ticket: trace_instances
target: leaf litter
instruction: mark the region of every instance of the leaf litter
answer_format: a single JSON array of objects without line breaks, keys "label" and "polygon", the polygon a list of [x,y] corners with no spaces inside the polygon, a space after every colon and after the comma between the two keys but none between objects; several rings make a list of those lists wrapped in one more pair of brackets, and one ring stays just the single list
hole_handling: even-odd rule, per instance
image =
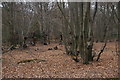
[{"label": "leaf litter", "polygon": [[[58,45],[57,43],[53,43],[49,45],[46,45],[38,44],[35,46],[31,46],[27,49],[23,50],[19,50],[19,49],[8,52],[3,54],[2,57],[2,77],[5,78],[114,78],[118,77],[118,57],[116,53],[115,52],[115,43],[111,42],[112,43],[108,43],[108,44],[104,52],[104,54],[103,52],[99,61],[94,61],[87,65],[85,65],[80,62],[77,63],[71,59],[71,57],[65,54],[65,50],[63,45]],[[100,47],[101,47],[102,43],[96,43],[94,47],[95,48],[99,51]],[[57,50],[47,50],[50,48],[55,46],[59,47],[58,48]]]}]

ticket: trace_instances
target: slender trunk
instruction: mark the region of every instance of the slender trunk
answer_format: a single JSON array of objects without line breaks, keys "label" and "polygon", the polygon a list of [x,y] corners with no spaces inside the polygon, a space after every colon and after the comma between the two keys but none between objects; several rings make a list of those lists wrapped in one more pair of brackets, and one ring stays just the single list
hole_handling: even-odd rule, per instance
[{"label": "slender trunk", "polygon": [[88,30],[89,26],[88,28],[89,24],[90,10],[90,2],[87,3],[87,4],[85,16],[84,25],[83,32],[83,36],[84,50],[84,59],[83,64],[88,64],[89,63],[88,56],[88,52],[89,54],[88,49],[88,47],[87,49],[88,45],[87,43],[88,39],[88,31],[89,29]]},{"label": "slender trunk", "polygon": [[[88,50],[89,54],[88,52],[89,60],[89,61],[93,61],[93,57],[94,58],[92,54],[94,53],[92,51],[94,39],[93,34],[93,26],[95,18],[97,11],[97,2],[96,2],[94,11],[92,19],[91,17],[88,18],[90,18],[89,21],[90,19],[89,32],[89,39],[88,43],[89,42],[88,46],[89,46]],[[90,16],[90,14],[88,15]]]},{"label": "slender trunk", "polygon": [[83,2],[80,2],[80,7],[79,5],[80,9],[79,12],[80,10],[80,42],[79,51],[82,58],[83,58],[83,52],[84,54],[83,49]]},{"label": "slender trunk", "polygon": [[[118,60],[119,58],[118,62],[120,59],[120,0],[118,3],[118,58],[119,56]],[[120,72],[119,71],[118,75],[120,79]],[[117,65],[120,67],[120,64]],[[120,68],[118,69],[120,70]]]},{"label": "slender trunk", "polygon": [[12,45],[15,45],[14,36],[13,38],[14,34],[14,2],[11,2],[10,5],[10,33],[11,37],[10,35],[10,41]]}]

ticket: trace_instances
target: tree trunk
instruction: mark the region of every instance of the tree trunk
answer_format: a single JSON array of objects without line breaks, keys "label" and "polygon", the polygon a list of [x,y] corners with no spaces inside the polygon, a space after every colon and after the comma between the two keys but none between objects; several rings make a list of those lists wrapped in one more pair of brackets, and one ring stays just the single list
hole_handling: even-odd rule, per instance
[{"label": "tree trunk", "polygon": [[[120,61],[120,0],[118,3],[118,55]],[[120,79],[120,71],[118,74],[118,75]],[[120,64],[117,65],[120,66]],[[118,69],[119,71],[120,69],[120,68]]]},{"label": "tree trunk", "polygon": [[81,56],[83,59],[83,52],[84,54],[83,49],[83,2],[80,2],[79,7],[80,14],[79,12],[80,16],[80,37],[79,40],[80,38],[80,42],[79,51]]},{"label": "tree trunk", "polygon": [[10,41],[11,45],[15,45],[14,34],[15,36],[14,29],[14,14],[15,16],[14,11],[14,9],[15,5],[14,7],[15,3],[13,2],[11,2],[10,5],[10,20],[9,24],[10,30]]},{"label": "tree trunk", "polygon": [[90,2],[87,3],[87,4],[85,16],[84,25],[83,32],[83,36],[84,50],[84,59],[83,64],[89,64],[89,59],[88,61],[89,56],[88,53],[89,55],[88,45],[87,41],[88,43],[88,37],[89,25],[89,21],[90,17],[89,19],[90,15]]}]

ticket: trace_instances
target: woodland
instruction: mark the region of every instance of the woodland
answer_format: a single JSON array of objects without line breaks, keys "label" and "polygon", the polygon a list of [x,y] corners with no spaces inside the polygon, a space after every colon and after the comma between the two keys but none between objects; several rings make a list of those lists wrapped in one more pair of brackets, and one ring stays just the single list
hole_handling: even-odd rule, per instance
[{"label": "woodland", "polygon": [[2,56],[0,60],[2,63],[2,78],[119,78],[119,71],[118,60],[120,49],[119,51],[120,32],[119,34],[120,26],[120,2],[94,2],[96,1],[90,2],[69,2],[55,1],[53,2],[2,2],[0,7],[2,8]]}]

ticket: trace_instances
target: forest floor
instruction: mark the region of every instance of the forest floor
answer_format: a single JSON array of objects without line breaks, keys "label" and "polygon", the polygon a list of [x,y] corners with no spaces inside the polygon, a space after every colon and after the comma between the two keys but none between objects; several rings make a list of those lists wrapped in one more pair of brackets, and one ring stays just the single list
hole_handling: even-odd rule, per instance
[{"label": "forest floor", "polygon": [[[43,78],[113,78],[118,77],[118,57],[116,53],[115,44],[114,42],[111,42],[107,44],[107,45],[104,52],[103,52],[99,61],[98,62],[94,60],[94,61],[87,65],[83,64],[80,62],[76,63],[75,61],[71,59],[71,57],[65,54],[64,46],[62,45],[58,45],[57,43],[53,43],[49,45],[46,45],[38,44],[35,46],[31,46],[28,48],[24,50],[16,49],[3,54],[2,57],[2,77],[5,78]],[[95,47],[98,52],[102,46],[103,43],[95,43],[94,49]],[[19,63],[18,65],[18,62],[26,60],[31,60],[33,59],[39,59],[39,61],[33,61],[25,63]],[[58,46],[58,50],[48,50],[48,48],[52,48],[56,46]]]}]

